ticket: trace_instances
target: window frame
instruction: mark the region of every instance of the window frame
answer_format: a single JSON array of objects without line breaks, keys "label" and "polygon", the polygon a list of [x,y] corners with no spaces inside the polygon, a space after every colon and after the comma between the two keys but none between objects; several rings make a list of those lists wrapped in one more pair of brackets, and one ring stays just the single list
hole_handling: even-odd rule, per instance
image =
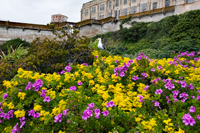
[{"label": "window frame", "polygon": [[119,7],[119,0],[116,0],[116,7]]}]

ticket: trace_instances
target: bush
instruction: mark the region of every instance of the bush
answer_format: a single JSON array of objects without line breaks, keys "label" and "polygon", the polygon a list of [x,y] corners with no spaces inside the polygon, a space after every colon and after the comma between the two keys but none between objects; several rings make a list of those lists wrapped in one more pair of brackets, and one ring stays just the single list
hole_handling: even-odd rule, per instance
[{"label": "bush", "polygon": [[[5,61],[1,62],[1,66],[0,71],[1,71],[0,80],[1,87],[2,85],[3,80],[10,80],[16,73],[18,68],[22,68],[26,70],[35,71],[42,73],[48,73],[61,72],[66,65],[70,64],[85,63],[92,64],[93,62],[93,57],[91,53],[92,51],[88,46],[89,42],[89,38],[79,38],[76,31],[68,33],[67,33],[63,31],[54,31],[61,34],[61,32],[65,35],[60,34],[58,35],[62,38],[55,38],[54,40],[44,39],[42,42],[39,38],[35,40],[31,43],[30,47],[28,50],[28,56],[18,59],[13,62]],[[68,40],[64,39],[64,36],[68,36],[67,39]],[[1,90],[5,88],[0,87]]]},{"label": "bush", "polygon": [[14,49],[18,48],[21,44],[23,47],[29,47],[30,45],[30,43],[22,40],[19,38],[15,39],[13,39],[8,41],[5,43],[1,45],[0,46],[0,51],[3,51],[7,56],[8,52],[8,47],[9,49],[11,45],[13,49]]},{"label": "bush", "polygon": [[176,133],[185,132],[189,133],[198,131],[200,122],[200,109],[199,104],[200,98],[199,94],[200,88],[200,61],[199,54],[185,52],[178,54],[173,60],[172,58],[159,60],[153,60],[148,58],[144,53],[140,53],[133,61],[126,57],[114,56],[102,57],[98,51],[94,51],[93,54],[95,57],[93,65],[82,64],[67,66],[68,71],[62,74],[52,73],[54,74],[46,74],[30,71],[26,71],[20,68],[17,75],[10,81],[4,81],[6,89],[3,93],[3,100],[0,104],[1,108],[1,113],[0,118],[1,122],[0,127],[0,132],[9,132],[13,131],[25,133],[30,132],[80,132],[87,133],[100,132],[105,133],[110,132],[114,133],[118,132],[122,133],[151,132],[159,133],[166,132],[171,132]]}]

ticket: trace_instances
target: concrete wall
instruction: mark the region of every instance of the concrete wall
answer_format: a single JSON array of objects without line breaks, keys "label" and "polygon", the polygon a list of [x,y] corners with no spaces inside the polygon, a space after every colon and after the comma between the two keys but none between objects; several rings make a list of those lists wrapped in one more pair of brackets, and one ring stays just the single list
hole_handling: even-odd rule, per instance
[{"label": "concrete wall", "polygon": [[1,26],[0,27],[0,44],[1,44],[7,41],[12,39],[19,38],[23,40],[26,40],[27,42],[31,42],[38,37],[40,37],[42,40],[46,38],[53,39],[54,36],[51,30],[46,30],[30,29],[25,29],[21,28],[17,27],[19,28],[14,27],[8,28]]},{"label": "concrete wall", "polygon": [[[166,12],[165,11],[158,13],[150,15],[146,15],[138,17],[136,17],[132,18],[131,22],[133,21],[142,22],[146,22],[155,21],[153,22],[159,21],[164,18],[168,16],[181,14],[187,11],[193,10],[200,9],[200,0],[195,0],[195,2],[186,4],[186,0],[172,0],[170,1],[172,5],[176,5],[174,10]],[[120,20],[116,22],[111,22],[105,23],[101,25],[97,24],[90,24],[90,27],[89,25],[83,26],[80,28],[78,29],[77,27],[77,30],[80,30],[79,36],[85,36],[90,37],[94,36],[98,34],[102,34],[106,33],[110,31],[115,31],[119,30],[119,26],[122,20]],[[139,1],[139,0],[136,1],[138,2],[132,3],[131,2],[131,6],[139,4],[137,3],[142,1],[143,4],[144,3],[149,1],[147,0],[143,1],[143,0]],[[127,27],[127,28],[131,27],[131,26],[130,22],[123,24],[123,27]],[[165,3],[164,2],[160,2],[160,3],[158,6],[158,8],[163,7]],[[159,0],[153,0],[150,2],[156,2]],[[123,5],[122,6],[123,8]]]}]

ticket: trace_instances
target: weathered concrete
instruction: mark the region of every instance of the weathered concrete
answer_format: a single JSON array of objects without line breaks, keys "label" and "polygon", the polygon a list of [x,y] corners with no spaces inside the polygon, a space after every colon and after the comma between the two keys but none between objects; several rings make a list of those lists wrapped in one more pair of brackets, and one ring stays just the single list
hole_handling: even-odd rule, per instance
[{"label": "weathered concrete", "polygon": [[[162,10],[156,13],[147,12],[148,14],[136,17],[131,18],[131,22],[135,21],[140,22],[148,22],[155,21],[153,22],[159,21],[164,18],[168,16],[181,14],[187,12],[185,11],[197,10],[195,9],[200,9],[200,0],[195,0],[194,2],[190,3],[186,3],[186,0],[178,0],[174,1],[174,0],[170,3],[174,5],[174,9],[173,10],[165,11],[165,8],[159,8],[162,9]],[[113,22],[113,21],[105,23],[101,25],[93,23],[90,24],[90,26],[86,25],[84,26],[80,26],[82,27],[78,29],[80,30],[79,36],[85,36],[90,37],[94,36],[98,34],[102,34],[106,33],[110,31],[115,31],[119,30],[119,26],[122,20],[122,19],[115,22]],[[131,27],[131,26],[130,22],[123,24],[123,27],[127,27],[127,28]],[[162,1],[158,6],[158,7],[162,7],[165,5]],[[88,7],[85,5],[83,6],[84,8],[92,7],[92,1],[89,6],[88,4]],[[151,3],[156,2],[158,1],[156,0],[152,0]],[[93,0],[93,2],[98,2],[98,0]],[[148,0],[144,1],[141,2],[148,2]],[[105,3],[106,0],[104,0]],[[126,17],[127,16],[123,17],[126,18]],[[140,2],[139,0],[138,2]],[[83,17],[82,19],[84,19]]]}]

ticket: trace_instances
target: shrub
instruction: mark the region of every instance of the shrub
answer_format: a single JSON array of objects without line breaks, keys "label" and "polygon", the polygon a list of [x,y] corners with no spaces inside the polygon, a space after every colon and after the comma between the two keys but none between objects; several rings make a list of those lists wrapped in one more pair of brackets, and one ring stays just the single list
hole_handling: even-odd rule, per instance
[{"label": "shrub", "polygon": [[8,41],[5,43],[1,45],[0,46],[0,51],[3,51],[7,56],[8,52],[8,47],[9,49],[11,45],[13,49],[14,49],[18,48],[21,44],[23,47],[29,47],[30,45],[30,43],[22,40],[19,38],[15,39],[13,39]]}]

